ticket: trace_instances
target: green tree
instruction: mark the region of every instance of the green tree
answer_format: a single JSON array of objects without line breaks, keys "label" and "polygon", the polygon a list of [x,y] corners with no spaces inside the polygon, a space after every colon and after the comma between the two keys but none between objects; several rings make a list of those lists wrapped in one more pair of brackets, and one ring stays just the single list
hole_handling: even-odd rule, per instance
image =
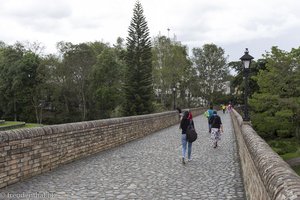
[{"label": "green tree", "polygon": [[45,68],[42,63],[42,59],[36,54],[30,51],[25,53],[24,54],[22,60],[20,64],[19,73],[18,87],[22,96],[21,100],[23,101],[22,108],[23,112],[22,113],[21,118],[28,122],[33,121],[31,113],[33,112],[35,116],[36,123],[42,123],[42,114],[41,116],[42,108],[42,101],[44,101],[45,96],[44,91],[45,83],[46,79]]},{"label": "green tree", "polygon": [[[243,98],[244,92],[244,84],[245,86],[244,79],[244,72],[243,65],[241,61],[233,61],[228,64],[230,69],[234,70],[237,74],[231,79],[231,85],[233,92],[234,90],[235,99],[232,101],[236,104],[243,104],[244,102],[244,96]],[[259,90],[259,87],[256,80],[251,77],[253,77],[257,75],[260,70],[265,70],[266,60],[264,59],[259,59],[256,61],[252,61],[250,68],[249,81],[249,94],[250,98],[253,94]]]},{"label": "green tree", "polygon": [[129,29],[129,34],[127,38],[126,70],[125,75],[124,92],[125,90],[125,102],[123,107],[125,116],[126,115],[147,114],[153,112],[152,98],[153,100],[153,91],[151,49],[151,43],[149,35],[149,30],[144,16],[142,7],[141,3],[137,1],[134,8],[133,13],[133,17],[130,24]]},{"label": "green tree", "polygon": [[[4,111],[4,115],[10,119],[13,114],[16,121],[17,119],[29,122],[35,121],[39,123],[41,122],[40,107],[40,101],[43,97],[42,91],[45,80],[44,69],[43,65],[41,65],[41,57],[35,53],[29,50],[26,50],[21,43],[17,43],[13,46],[4,47],[1,51],[0,67],[1,69],[0,81],[1,98],[0,100],[2,109]],[[36,50],[38,47],[36,44]]]},{"label": "green tree", "polygon": [[116,53],[113,48],[107,48],[99,55],[98,55],[96,64],[93,67],[93,80],[92,84],[94,89],[94,95],[95,103],[94,107],[95,111],[93,112],[99,113],[97,117],[104,118],[108,118],[112,116],[115,110],[121,103],[122,96],[122,92],[121,88],[122,80],[120,77],[122,77],[122,64],[118,61]]},{"label": "green tree", "polygon": [[250,104],[253,109],[254,113],[252,118],[254,126],[262,136],[266,138],[271,137],[284,137],[299,136],[300,118],[300,75],[299,71],[300,61],[300,49],[294,49],[290,52],[288,52],[281,50],[276,47],[272,47],[271,53],[268,53],[264,56],[266,60],[266,70],[260,70],[258,74],[255,78],[259,87],[259,91],[254,94],[250,100]]},{"label": "green tree", "polygon": [[187,107],[192,106],[192,101],[196,94],[197,89],[197,82],[192,78],[195,78],[196,73],[193,67],[192,68],[192,63],[188,57],[187,48],[179,42],[174,40],[171,40],[165,36],[158,36],[154,38],[154,42],[152,50],[153,58],[153,67],[154,87],[155,91],[156,99],[166,109],[173,109],[173,88],[176,87],[176,102],[177,106],[182,107]]},{"label": "green tree", "polygon": [[[41,104],[42,108],[41,109],[41,118],[43,121],[43,123],[50,124],[66,123],[69,122],[69,116],[67,116],[68,106],[64,100],[67,98],[65,93],[62,92],[66,80],[66,76],[63,72],[62,67],[62,62],[58,55],[51,54],[44,56],[41,62],[44,67],[45,81],[42,92],[43,92],[43,98]],[[69,90],[73,90],[71,84]],[[67,86],[65,91],[68,91]]]},{"label": "green tree", "polygon": [[76,94],[78,102],[79,110],[81,113],[81,120],[87,120],[88,108],[89,101],[88,97],[89,93],[88,88],[89,88],[91,75],[92,67],[96,62],[96,57],[91,47],[84,43],[76,45],[71,45],[70,48],[65,51],[63,55],[63,63],[67,69],[71,71],[71,80],[69,80],[73,82],[73,88],[75,88],[77,92]]},{"label": "green tree", "polygon": [[9,46],[3,45],[0,52],[0,90],[1,96],[0,94],[1,109],[3,113],[4,118],[17,120],[20,113],[18,103],[19,105],[20,94],[20,90],[18,87],[18,80],[20,63],[22,62],[23,53],[25,51],[22,45],[19,43],[13,46]]},{"label": "green tree", "polygon": [[223,49],[214,44],[206,44],[201,48],[193,48],[193,57],[192,59],[197,69],[198,79],[200,84],[201,92],[203,97],[210,102],[214,102],[218,93],[223,90],[224,84],[229,73],[229,69],[227,64],[227,60],[224,54],[225,53]]}]

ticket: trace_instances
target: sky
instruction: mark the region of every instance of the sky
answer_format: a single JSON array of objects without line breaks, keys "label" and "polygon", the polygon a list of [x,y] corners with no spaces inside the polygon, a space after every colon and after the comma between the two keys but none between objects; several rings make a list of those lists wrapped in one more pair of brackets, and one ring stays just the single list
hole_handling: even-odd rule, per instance
[{"label": "sky", "polygon": [[[190,56],[193,48],[200,48],[205,44],[213,43],[225,50],[225,56],[228,56],[228,61],[237,61],[244,53],[245,48],[249,48],[249,54],[256,59],[262,58],[262,54],[270,51],[272,46],[276,46],[280,49],[289,51],[300,46],[300,0],[294,0],[207,0],[140,0],[144,11],[151,37],[162,35],[175,39],[188,47]],[[11,46],[17,41],[24,42],[38,42],[45,47],[44,54],[56,53],[56,43],[62,41],[75,43],[101,41],[106,43],[115,44],[118,37],[126,38],[128,34],[128,29],[133,14],[133,10],[136,0],[18,0],[0,0],[0,40]]]}]

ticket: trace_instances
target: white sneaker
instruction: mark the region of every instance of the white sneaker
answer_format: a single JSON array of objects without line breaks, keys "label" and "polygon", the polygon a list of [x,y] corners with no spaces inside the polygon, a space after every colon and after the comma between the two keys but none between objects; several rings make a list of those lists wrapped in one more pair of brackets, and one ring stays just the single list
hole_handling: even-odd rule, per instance
[{"label": "white sneaker", "polygon": [[188,159],[188,162],[191,162],[192,160],[193,159]]}]

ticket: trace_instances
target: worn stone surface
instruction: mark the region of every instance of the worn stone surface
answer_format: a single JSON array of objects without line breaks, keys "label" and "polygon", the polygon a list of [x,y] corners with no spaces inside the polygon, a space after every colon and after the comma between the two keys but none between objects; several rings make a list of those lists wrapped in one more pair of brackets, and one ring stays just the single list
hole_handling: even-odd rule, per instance
[{"label": "worn stone surface", "polygon": [[147,136],[143,138],[97,154],[68,164],[54,170],[7,187],[0,190],[2,196],[8,193],[12,194],[27,193],[25,194],[39,193],[44,193],[55,199],[149,199],[210,199],[214,200],[231,199],[245,199],[244,189],[238,156],[235,137],[233,133],[230,116],[224,115],[220,113],[225,127],[225,132],[218,148],[214,149],[207,128],[207,120],[202,116],[196,117],[195,120],[196,129],[199,135],[197,141],[193,144],[192,161],[184,165],[181,162],[181,134],[177,124],[171,127]]},{"label": "worn stone surface", "polygon": [[232,116],[233,124],[237,137],[239,153],[241,158],[241,164],[244,178],[244,182],[247,199],[251,199],[256,200],[256,199],[289,200],[296,200],[300,199],[300,178],[280,156],[274,152],[271,148],[254,130],[249,123],[244,123],[240,115],[235,111],[233,111]]}]

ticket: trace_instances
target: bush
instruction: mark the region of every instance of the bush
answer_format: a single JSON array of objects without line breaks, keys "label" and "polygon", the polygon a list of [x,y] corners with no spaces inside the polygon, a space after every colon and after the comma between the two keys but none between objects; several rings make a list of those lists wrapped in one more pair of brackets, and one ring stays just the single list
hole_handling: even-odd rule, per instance
[{"label": "bush", "polygon": [[287,140],[273,140],[268,142],[270,146],[271,146],[274,151],[280,155],[286,154],[287,153],[296,152],[298,149],[298,145],[295,141]]},{"label": "bush", "polygon": [[160,103],[156,102],[153,103],[154,111],[155,113],[162,112],[166,111],[165,107]]},{"label": "bush", "polygon": [[276,134],[276,130],[275,126],[276,122],[274,118],[269,116],[269,114],[267,113],[260,113],[258,114],[254,114],[252,118],[253,127],[262,138],[267,139],[273,138],[276,137],[275,132]]},{"label": "bush", "polygon": [[292,137],[292,135],[290,131],[288,130],[278,130],[276,131],[278,136],[278,137],[283,138],[288,138]]},{"label": "bush", "polygon": [[123,114],[122,107],[120,104],[119,106],[118,106],[111,112],[110,117],[113,118],[118,117],[122,117],[122,112]]}]

